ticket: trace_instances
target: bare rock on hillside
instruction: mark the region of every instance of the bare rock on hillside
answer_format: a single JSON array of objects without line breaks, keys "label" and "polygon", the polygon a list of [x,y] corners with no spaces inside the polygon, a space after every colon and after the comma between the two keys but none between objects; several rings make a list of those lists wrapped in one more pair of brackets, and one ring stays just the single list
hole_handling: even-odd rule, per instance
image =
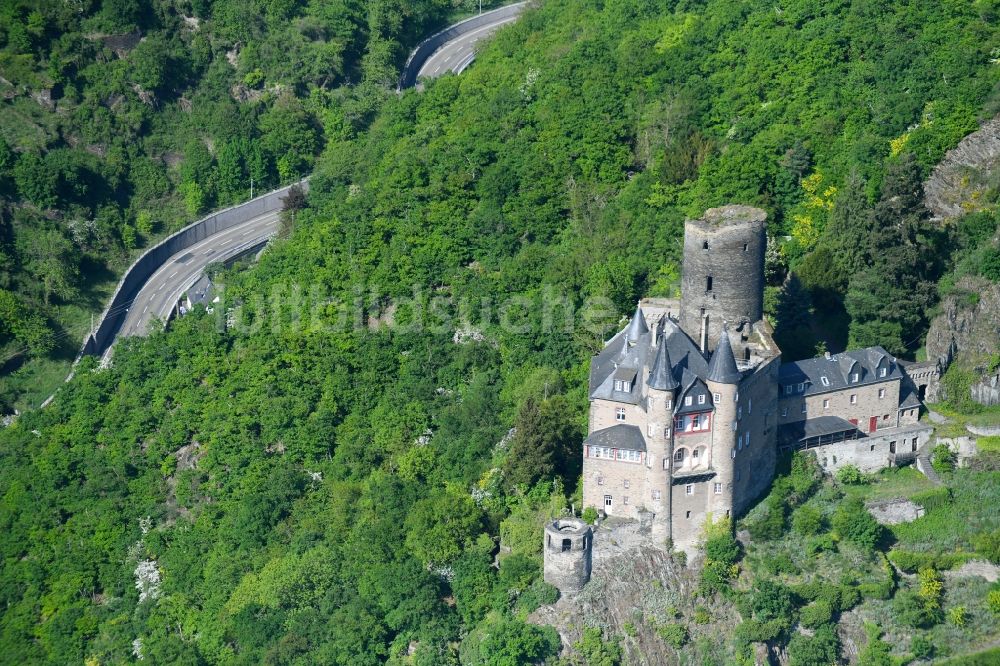
[{"label": "bare rock on hillside", "polygon": [[989,356],[1000,350],[1000,285],[980,277],[967,276],[958,281],[957,288],[941,302],[941,312],[931,323],[927,338],[927,352],[929,359],[947,356],[954,342],[954,352],[974,358]]},{"label": "bare rock on hillside", "polygon": [[947,152],[944,158],[935,168],[930,177],[924,184],[925,204],[935,218],[948,219],[979,210],[983,204],[983,199],[988,190],[995,186],[993,182],[1000,173],[1000,116],[982,124],[979,130],[968,135],[953,149]]}]

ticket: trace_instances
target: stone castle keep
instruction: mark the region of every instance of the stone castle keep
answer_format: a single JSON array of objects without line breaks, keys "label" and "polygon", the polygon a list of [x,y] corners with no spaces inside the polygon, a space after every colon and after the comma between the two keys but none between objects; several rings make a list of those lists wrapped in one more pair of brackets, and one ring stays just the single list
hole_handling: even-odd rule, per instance
[{"label": "stone castle keep", "polygon": [[[736,205],[708,210],[701,219],[685,222],[681,301],[654,298],[641,301],[629,323],[591,361],[589,384],[589,435],[583,443],[583,504],[611,516],[635,519],[649,526],[651,542],[691,549],[697,544],[707,520],[739,516],[770,487],[779,450],[810,449],[828,472],[850,463],[866,471],[911,461],[932,431],[918,422],[920,403],[916,389],[900,363],[879,346],[785,364],[763,314],[764,260],[766,248],[766,214],[760,209]],[[591,535],[565,525],[572,538],[556,539],[560,520],[545,529],[545,577],[570,594],[579,590],[581,571],[589,578]]]}]

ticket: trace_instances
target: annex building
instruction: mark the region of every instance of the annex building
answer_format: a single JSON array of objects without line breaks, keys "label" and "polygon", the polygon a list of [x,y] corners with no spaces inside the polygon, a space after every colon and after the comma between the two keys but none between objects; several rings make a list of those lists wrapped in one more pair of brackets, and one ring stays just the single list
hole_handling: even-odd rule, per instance
[{"label": "annex building", "polygon": [[591,361],[589,384],[589,434],[583,444],[583,502],[608,514],[649,521],[653,538],[688,548],[696,543],[707,519],[739,515],[770,488],[779,449],[813,449],[821,466],[831,471],[850,462],[866,472],[913,459],[932,431],[918,422],[921,401],[903,366],[880,346],[784,364],[763,314],[764,259],[767,242],[764,211],[742,205],[709,209],[701,219],[685,223],[681,300],[651,299],[641,301],[628,325],[615,335]]}]

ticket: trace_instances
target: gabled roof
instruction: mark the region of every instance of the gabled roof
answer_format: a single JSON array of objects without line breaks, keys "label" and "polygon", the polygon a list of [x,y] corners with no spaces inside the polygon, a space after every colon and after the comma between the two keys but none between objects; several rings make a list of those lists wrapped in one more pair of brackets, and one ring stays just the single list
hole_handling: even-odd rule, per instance
[{"label": "gabled roof", "polygon": [[[678,415],[690,413],[701,413],[714,410],[714,404],[712,398],[712,394],[708,389],[707,385],[697,376],[685,370],[683,373],[683,388],[678,397],[674,413]],[[704,403],[698,404],[697,400],[692,400],[692,405],[685,405],[685,397],[694,395],[702,394],[707,397]]]},{"label": "gabled roof", "polygon": [[[805,383],[805,391],[799,395],[810,395],[845,389],[846,388],[902,379],[904,375],[898,363],[882,348],[878,346],[847,352],[828,357],[820,357],[782,364],[779,370],[779,382],[783,385]],[[888,361],[887,373],[885,377],[879,377],[877,370],[879,363]],[[851,368],[855,364],[860,379],[856,382],[850,381]]]},{"label": "gabled roof", "polygon": [[584,443],[588,446],[594,446],[641,451],[646,451],[646,444],[640,428],[633,425],[617,424],[608,428],[595,431],[588,436]]},{"label": "gabled roof", "polygon": [[725,384],[738,384],[742,377],[737,367],[728,332],[724,330],[720,336],[718,346],[710,361],[706,377],[710,381]]}]

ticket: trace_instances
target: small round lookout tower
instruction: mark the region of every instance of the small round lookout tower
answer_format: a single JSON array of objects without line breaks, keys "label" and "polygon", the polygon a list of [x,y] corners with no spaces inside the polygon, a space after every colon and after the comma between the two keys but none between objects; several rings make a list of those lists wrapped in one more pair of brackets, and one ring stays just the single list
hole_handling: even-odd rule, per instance
[{"label": "small round lookout tower", "polygon": [[754,323],[762,318],[764,266],[766,246],[766,211],[741,204],[708,209],[701,219],[685,221],[680,320],[682,329],[706,351],[714,350],[726,322],[732,329],[744,322]]},{"label": "small round lookout tower", "polygon": [[593,531],[589,525],[583,521],[575,518],[561,518],[550,523],[545,527],[543,548],[544,556],[544,580],[558,588],[563,595],[572,595],[578,593],[590,579],[592,564]]}]

